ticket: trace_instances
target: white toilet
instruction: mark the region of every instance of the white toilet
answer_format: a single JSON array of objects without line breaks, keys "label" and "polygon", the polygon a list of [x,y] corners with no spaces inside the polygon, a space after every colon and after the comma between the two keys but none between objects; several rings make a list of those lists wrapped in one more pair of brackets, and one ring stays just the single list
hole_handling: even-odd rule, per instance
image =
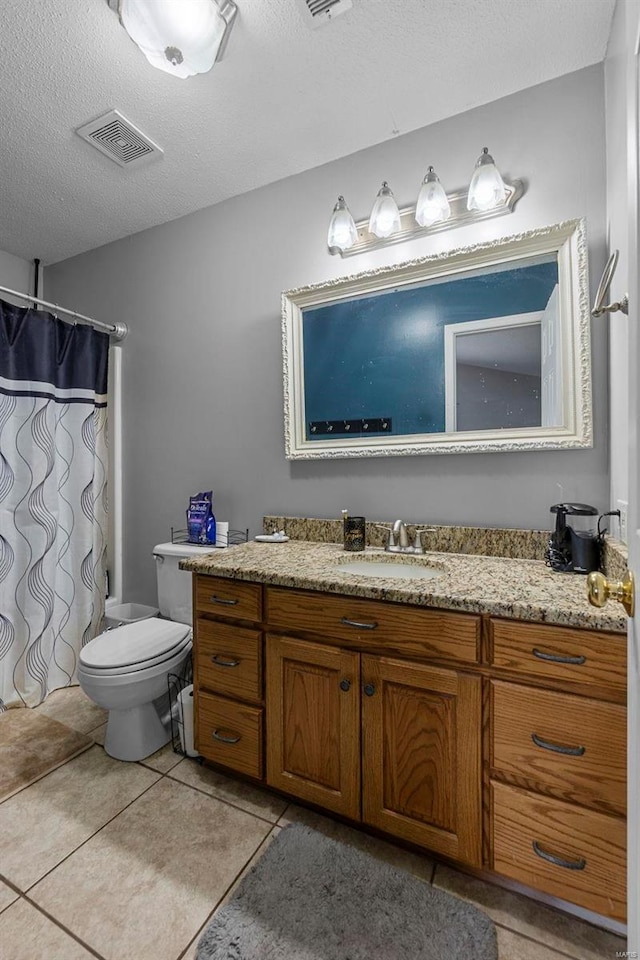
[{"label": "white toilet", "polygon": [[180,673],[192,651],[192,574],[178,570],[179,559],[206,552],[207,548],[185,544],[164,543],[154,547],[158,587],[158,601],[162,618],[151,617],[110,629],[96,637],[81,649],[78,671],[78,682],[89,698],[109,712],[104,746],[107,753],[120,760],[138,761],[152,754],[169,741],[171,732],[167,678],[169,673]]}]

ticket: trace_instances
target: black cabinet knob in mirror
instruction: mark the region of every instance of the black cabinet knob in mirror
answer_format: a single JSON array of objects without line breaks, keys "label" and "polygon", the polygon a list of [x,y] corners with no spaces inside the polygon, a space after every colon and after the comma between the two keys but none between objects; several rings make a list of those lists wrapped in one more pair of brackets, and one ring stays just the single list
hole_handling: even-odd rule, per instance
[{"label": "black cabinet knob in mirror", "polygon": [[365,695],[370,697],[374,695],[375,691],[375,687],[372,683],[368,683],[364,685],[364,691]]}]

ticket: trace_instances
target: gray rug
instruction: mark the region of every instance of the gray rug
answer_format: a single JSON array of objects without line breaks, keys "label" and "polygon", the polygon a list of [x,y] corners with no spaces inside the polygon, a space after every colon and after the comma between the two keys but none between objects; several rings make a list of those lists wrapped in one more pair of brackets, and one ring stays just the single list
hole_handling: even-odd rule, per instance
[{"label": "gray rug", "polygon": [[497,960],[496,932],[492,921],[477,908],[375,858],[302,825],[290,825],[277,836],[255,867],[248,873],[229,902],[219,910],[199,940],[196,960]]}]

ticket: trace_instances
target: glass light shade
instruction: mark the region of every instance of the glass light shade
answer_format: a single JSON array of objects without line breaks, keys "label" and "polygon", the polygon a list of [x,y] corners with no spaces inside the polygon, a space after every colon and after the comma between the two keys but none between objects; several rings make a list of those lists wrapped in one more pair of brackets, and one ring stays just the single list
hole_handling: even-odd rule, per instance
[{"label": "glass light shade", "polygon": [[215,0],[121,0],[119,10],[121,21],[130,37],[138,46],[150,64],[175,76],[184,78],[209,71],[215,62],[228,26],[232,21],[236,11],[235,4],[224,4],[229,12],[226,20]]},{"label": "glass light shade", "polygon": [[467,204],[467,209],[481,211],[489,210],[505,202],[506,196],[506,189],[500,173],[492,157],[488,152],[488,148],[484,147],[481,155],[478,160],[470,183]]},{"label": "glass light shade", "polygon": [[339,196],[330,221],[328,233],[327,243],[329,247],[335,247],[342,250],[348,249],[353,246],[357,238],[357,231],[355,223],[343,196]]},{"label": "glass light shade", "polygon": [[369,223],[369,232],[380,238],[387,238],[400,229],[400,214],[393,194],[385,181],[378,193],[371,212]]},{"label": "glass light shade", "polygon": [[425,227],[447,220],[451,213],[450,205],[445,192],[432,166],[430,166],[422,184],[418,197],[415,217],[416,221],[420,226]]}]

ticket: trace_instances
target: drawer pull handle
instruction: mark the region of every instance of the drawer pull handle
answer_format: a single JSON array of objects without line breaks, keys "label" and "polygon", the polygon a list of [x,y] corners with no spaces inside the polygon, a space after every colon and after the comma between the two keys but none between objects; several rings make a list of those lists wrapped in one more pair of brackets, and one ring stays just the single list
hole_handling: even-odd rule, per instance
[{"label": "drawer pull handle", "polygon": [[217,595],[213,595],[209,598],[211,602],[223,605],[229,605],[227,606],[237,605],[239,601],[238,599],[226,599],[215,596]]},{"label": "drawer pull handle", "polygon": [[375,693],[375,685],[371,683],[366,683],[363,688],[365,695],[369,697],[373,696]]},{"label": "drawer pull handle", "polygon": [[532,843],[532,847],[535,854],[542,859],[562,868],[573,870],[581,870],[585,869],[587,861],[583,858],[573,861],[565,860],[555,855],[541,849],[537,841],[535,839]]},{"label": "drawer pull handle", "polygon": [[351,626],[355,628],[361,629],[372,630],[376,629],[378,625],[377,622],[370,622],[372,623],[354,621],[344,617],[341,618],[341,623],[345,625]]},{"label": "drawer pull handle", "polygon": [[584,755],[586,748],[583,746],[572,747],[555,744],[541,738],[536,734],[534,733],[530,735],[533,742],[536,746],[553,752],[569,756],[574,756],[578,757]]},{"label": "drawer pull handle", "polygon": [[226,659],[217,654],[216,654],[211,657],[211,661],[215,664],[224,667],[237,667],[242,661],[238,659]]},{"label": "drawer pull handle", "polygon": [[586,656],[567,656],[556,654],[546,653],[533,647],[532,652],[535,657],[542,660],[566,664],[581,665],[586,662]]},{"label": "drawer pull handle", "polygon": [[213,739],[221,742],[227,744],[234,744],[238,743],[241,739],[241,735],[231,736],[226,736],[218,731],[218,729],[215,729],[212,734]]},{"label": "drawer pull handle", "polygon": [[351,682],[350,680],[345,678],[340,681],[340,688],[343,692],[347,692],[349,691],[351,686]]}]

